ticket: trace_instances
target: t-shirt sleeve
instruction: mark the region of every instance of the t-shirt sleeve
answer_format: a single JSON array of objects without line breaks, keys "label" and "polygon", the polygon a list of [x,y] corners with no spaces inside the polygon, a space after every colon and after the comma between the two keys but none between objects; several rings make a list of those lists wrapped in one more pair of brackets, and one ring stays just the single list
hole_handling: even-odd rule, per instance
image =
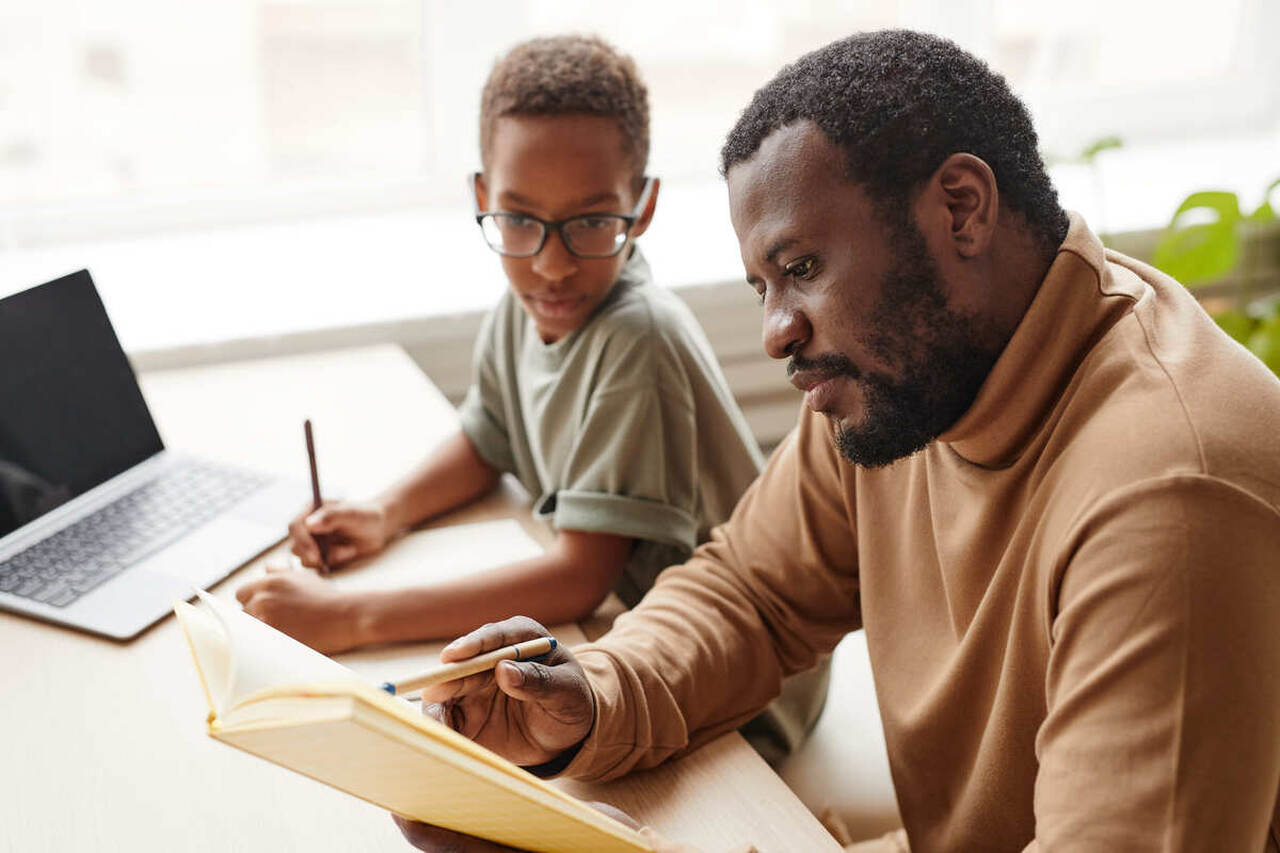
[{"label": "t-shirt sleeve", "polygon": [[1114,498],[1082,522],[1059,586],[1046,688],[1047,714],[1035,740],[1039,770],[1035,786],[1036,840],[1026,850],[1260,850],[1264,845],[1280,775],[1280,651],[1280,525],[1274,508],[1224,482],[1189,474],[1146,485]]},{"label": "t-shirt sleeve", "polygon": [[511,446],[506,403],[503,396],[500,370],[507,357],[507,344],[500,340],[498,314],[504,309],[502,305],[486,316],[477,339],[473,356],[472,382],[459,409],[461,428],[481,457],[498,471],[511,473],[516,469]]},{"label": "t-shirt sleeve", "polygon": [[687,557],[698,543],[696,412],[688,383],[674,378],[662,359],[641,340],[608,355],[566,459],[561,488],[555,495],[554,524],[561,529],[608,533],[677,547]]}]

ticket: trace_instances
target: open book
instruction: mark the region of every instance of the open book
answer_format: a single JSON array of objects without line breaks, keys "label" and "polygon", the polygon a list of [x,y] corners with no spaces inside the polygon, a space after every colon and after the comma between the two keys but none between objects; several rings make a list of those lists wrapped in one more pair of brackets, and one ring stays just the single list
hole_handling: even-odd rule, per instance
[{"label": "open book", "polygon": [[212,737],[397,813],[468,834],[535,851],[646,851],[652,849],[637,833],[421,713],[405,700],[393,697],[341,665],[202,591],[199,606],[177,601],[174,610],[188,640],[209,705],[208,730]]}]

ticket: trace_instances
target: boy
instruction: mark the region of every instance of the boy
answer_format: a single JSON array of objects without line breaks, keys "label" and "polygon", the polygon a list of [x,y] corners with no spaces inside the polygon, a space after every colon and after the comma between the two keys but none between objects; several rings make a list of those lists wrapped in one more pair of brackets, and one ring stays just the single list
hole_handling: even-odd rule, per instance
[{"label": "boy", "polygon": [[[479,225],[488,244],[500,257],[511,287],[482,326],[475,354],[474,381],[460,411],[463,428],[407,477],[370,502],[335,502],[297,518],[290,527],[293,551],[308,567],[339,566],[378,551],[401,532],[490,491],[504,472],[513,473],[535,499],[534,513],[556,527],[556,541],[544,555],[464,579],[396,591],[341,592],[309,572],[275,572],[237,592],[246,611],[326,653],[369,644],[460,636],[480,624],[522,612],[548,625],[582,620],[613,590],[633,607],[666,566],[681,562],[727,517],[763,461],[697,321],[679,299],[655,285],[634,241],[648,228],[657,202],[658,180],[644,177],[648,151],[648,96],[632,62],[596,38],[558,37],[526,41],[497,62],[481,96],[481,154],[484,171],[473,178]],[[816,718],[825,691],[808,690],[781,739],[786,750]]]}]

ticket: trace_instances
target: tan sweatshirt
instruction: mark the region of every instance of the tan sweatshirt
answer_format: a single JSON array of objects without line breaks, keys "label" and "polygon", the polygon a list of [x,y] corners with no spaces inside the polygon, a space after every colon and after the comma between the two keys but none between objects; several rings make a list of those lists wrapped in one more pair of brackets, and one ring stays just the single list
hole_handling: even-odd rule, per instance
[{"label": "tan sweatshirt", "polygon": [[1280,850],[1280,381],[1220,331],[1181,286],[1145,265],[1105,250],[1078,218],[1069,234],[1026,315],[968,413],[929,448],[884,469],[863,471],[837,456],[826,420],[807,411],[729,519],[686,564],[666,570],[645,600],[600,641],[577,652],[595,688],[599,719],[566,773],[589,779],[611,778],[685,752],[746,721],[778,693],[782,677],[811,666],[849,631],[865,628],[899,804],[913,851]]}]

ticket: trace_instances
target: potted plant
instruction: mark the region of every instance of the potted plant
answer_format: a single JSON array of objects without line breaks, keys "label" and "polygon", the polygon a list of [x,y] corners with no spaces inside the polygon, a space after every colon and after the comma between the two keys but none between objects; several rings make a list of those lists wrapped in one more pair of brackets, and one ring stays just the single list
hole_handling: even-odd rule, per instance
[{"label": "potted plant", "polygon": [[[1226,280],[1233,282],[1234,299],[1220,300],[1202,299],[1214,319],[1226,332],[1253,352],[1276,374],[1280,376],[1280,292],[1253,298],[1252,285],[1267,246],[1276,244],[1261,238],[1276,231],[1277,213],[1270,200],[1280,187],[1279,178],[1269,185],[1258,208],[1247,215],[1242,212],[1238,195],[1224,191],[1206,191],[1191,193],[1179,206],[1154,250],[1151,263],[1193,290]],[[1271,258],[1272,267],[1279,265],[1280,257]]]}]

